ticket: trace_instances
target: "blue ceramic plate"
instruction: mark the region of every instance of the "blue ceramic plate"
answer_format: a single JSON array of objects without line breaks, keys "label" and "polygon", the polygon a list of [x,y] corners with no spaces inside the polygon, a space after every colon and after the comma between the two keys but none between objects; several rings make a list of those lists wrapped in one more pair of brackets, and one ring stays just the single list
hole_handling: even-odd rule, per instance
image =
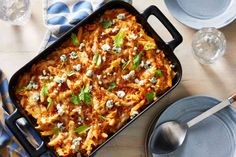
[{"label": "blue ceramic plate", "polygon": [[182,23],[192,28],[196,29],[200,29],[204,27],[211,27],[220,28],[225,26],[231,22],[236,18],[236,0],[165,0],[165,3],[168,9],[175,18]]},{"label": "blue ceramic plate", "polygon": [[[175,151],[169,154],[161,155],[151,154],[149,145],[147,148],[149,152],[149,156],[158,157],[236,157],[236,112],[232,107],[228,107],[211,116],[189,129],[186,139],[181,147]],[[205,96],[195,96],[191,97],[188,97],[180,100],[171,105],[167,110],[165,110],[158,120],[154,124],[155,128],[160,124],[166,121],[171,120],[176,120],[183,123],[187,122],[196,116],[210,108],[215,105],[219,103],[220,101],[214,98]]]}]

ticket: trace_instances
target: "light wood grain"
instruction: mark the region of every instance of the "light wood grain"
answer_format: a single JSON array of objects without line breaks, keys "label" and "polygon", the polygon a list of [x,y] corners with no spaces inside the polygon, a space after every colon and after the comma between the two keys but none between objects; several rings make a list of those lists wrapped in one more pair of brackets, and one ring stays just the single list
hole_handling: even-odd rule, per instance
[{"label": "light wood grain", "polygon": [[[126,129],[104,147],[97,153],[97,157],[119,157],[123,156],[130,157],[144,157],[144,142],[146,131],[152,118],[163,108],[168,105],[181,98],[192,95],[210,95],[222,99],[227,97],[236,91],[236,25],[236,21],[225,27],[220,30],[225,34],[227,41],[227,50],[224,56],[214,64],[210,65],[201,65],[194,59],[192,54],[191,43],[193,35],[196,31],[185,26],[172,17],[166,7],[163,1],[153,0],[134,0],[133,3],[136,8],[142,13],[149,5],[156,5],[168,18],[182,35],[184,40],[182,44],[176,48],[175,52],[174,52],[181,62],[183,69],[183,77],[181,83],[167,96]],[[15,27],[8,25],[4,22],[0,22],[0,68],[4,70],[4,71],[9,79],[14,72],[35,56],[38,52],[39,48],[44,36],[46,29],[43,23],[42,10],[42,0],[34,0],[32,5],[33,15],[30,21],[26,26],[20,27]],[[171,40],[169,33],[165,29],[156,19],[157,18],[150,17],[149,22],[165,41]]]}]

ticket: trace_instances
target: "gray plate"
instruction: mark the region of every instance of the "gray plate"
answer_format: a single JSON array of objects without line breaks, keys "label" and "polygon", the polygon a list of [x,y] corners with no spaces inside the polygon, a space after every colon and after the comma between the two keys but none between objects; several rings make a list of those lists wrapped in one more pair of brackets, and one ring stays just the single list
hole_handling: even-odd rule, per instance
[{"label": "gray plate", "polygon": [[[182,147],[173,152],[165,155],[161,155],[151,154],[149,144],[150,139],[146,139],[147,147],[147,152],[148,156],[157,157],[219,157],[236,157],[236,114],[235,110],[231,107],[227,107],[196,125],[190,128],[186,139]],[[170,120],[176,120],[182,122],[186,122],[208,109],[215,105],[219,103],[220,101],[214,98],[205,96],[194,96],[192,97],[188,97],[180,100],[171,105],[168,109],[163,112],[159,119],[154,121],[153,124],[154,127],[149,131],[149,135],[152,133],[153,129],[163,122]]]},{"label": "gray plate", "polygon": [[236,18],[236,0],[165,0],[165,3],[167,7],[171,13],[177,20],[186,25],[192,28],[196,29],[200,29],[204,27],[211,27],[220,28],[225,26],[231,22]]}]

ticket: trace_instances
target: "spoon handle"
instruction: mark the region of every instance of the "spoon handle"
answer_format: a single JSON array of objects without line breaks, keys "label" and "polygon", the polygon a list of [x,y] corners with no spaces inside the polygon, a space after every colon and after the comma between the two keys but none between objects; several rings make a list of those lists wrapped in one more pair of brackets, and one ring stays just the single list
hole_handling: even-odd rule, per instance
[{"label": "spoon handle", "polygon": [[229,105],[236,101],[236,93],[234,93],[234,94],[220,103],[216,105],[208,110],[204,112],[198,116],[194,118],[188,122],[187,121],[187,125],[189,128],[201,121],[217,112]]}]

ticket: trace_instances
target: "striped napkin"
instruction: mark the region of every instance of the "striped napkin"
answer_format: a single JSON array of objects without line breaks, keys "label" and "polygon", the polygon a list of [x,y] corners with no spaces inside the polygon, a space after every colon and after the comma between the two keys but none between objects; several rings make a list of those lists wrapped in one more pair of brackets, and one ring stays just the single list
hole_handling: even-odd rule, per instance
[{"label": "striped napkin", "polygon": [[[45,49],[46,47],[50,45],[63,35],[67,31],[73,27],[73,26],[91,13],[109,0],[44,0],[44,6],[43,8],[45,25],[48,29],[41,47],[41,50]],[[13,112],[15,108],[12,102],[9,97],[8,90],[8,82],[1,69],[0,70],[0,120],[3,120],[2,122],[0,121],[0,157],[2,157],[2,155],[12,157],[18,156],[25,157],[29,156],[24,150],[17,142],[13,135],[8,129],[5,124],[4,119],[5,119]],[[19,125],[27,128],[27,124],[25,120],[21,120],[18,124]],[[7,147],[7,152],[1,153],[1,149]],[[130,3],[133,1],[131,0],[123,0]],[[29,132],[34,136],[34,135],[30,130]]]}]

